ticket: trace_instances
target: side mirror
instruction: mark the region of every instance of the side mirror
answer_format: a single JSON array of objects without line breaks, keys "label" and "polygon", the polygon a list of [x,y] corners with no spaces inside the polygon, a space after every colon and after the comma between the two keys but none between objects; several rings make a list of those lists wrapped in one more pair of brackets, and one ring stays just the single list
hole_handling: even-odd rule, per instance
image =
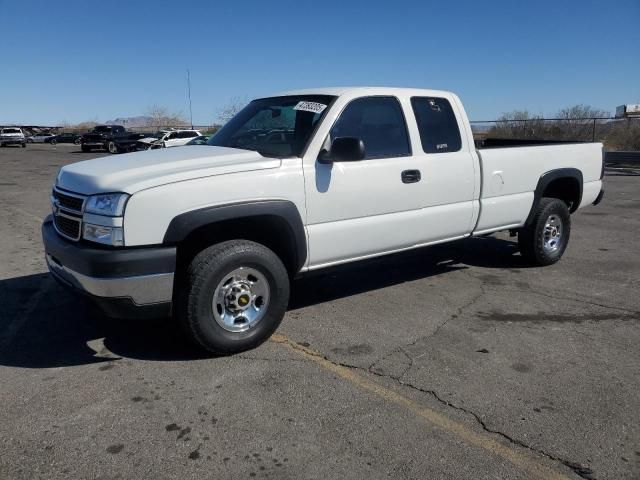
[{"label": "side mirror", "polygon": [[332,141],[330,152],[324,151],[321,154],[319,159],[320,163],[344,162],[353,161],[359,161],[365,158],[365,147],[363,142],[360,138],[352,137],[338,137]]}]

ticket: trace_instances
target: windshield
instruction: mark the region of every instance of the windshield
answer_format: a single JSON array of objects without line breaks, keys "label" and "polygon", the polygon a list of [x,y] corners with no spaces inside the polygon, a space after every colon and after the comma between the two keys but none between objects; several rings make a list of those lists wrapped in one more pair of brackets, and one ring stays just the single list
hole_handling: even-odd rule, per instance
[{"label": "windshield", "polygon": [[1,131],[1,132],[7,134],[21,133],[21,131],[19,129],[15,128],[6,128]]},{"label": "windshield", "polygon": [[112,128],[113,127],[105,126],[96,126],[93,131],[97,133],[107,133],[111,132]]},{"label": "windshield", "polygon": [[325,95],[300,95],[294,96],[276,97],[254,100],[229,121],[208,141],[208,145],[236,148],[256,151],[265,156],[282,158],[296,156],[301,156],[315,128],[336,97]]}]

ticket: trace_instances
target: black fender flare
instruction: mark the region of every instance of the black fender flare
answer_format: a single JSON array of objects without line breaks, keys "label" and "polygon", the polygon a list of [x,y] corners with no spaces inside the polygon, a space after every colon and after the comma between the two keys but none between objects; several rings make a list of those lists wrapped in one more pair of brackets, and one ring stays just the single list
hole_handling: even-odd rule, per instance
[{"label": "black fender flare", "polygon": [[547,187],[555,180],[563,178],[573,178],[578,182],[579,192],[578,200],[575,205],[571,207],[571,214],[575,211],[581,203],[583,191],[583,174],[579,169],[573,168],[561,168],[545,172],[539,179],[536,187],[534,191],[534,198],[533,203],[525,224],[529,225],[532,220],[538,205]]},{"label": "black fender flare", "polygon": [[199,228],[223,221],[262,216],[278,217],[283,220],[289,228],[289,233],[295,245],[296,266],[298,271],[304,266],[307,258],[307,237],[305,227],[297,207],[293,202],[286,200],[260,200],[211,206],[194,210],[180,214],[172,219],[164,235],[163,244],[175,245],[181,242],[192,232]]}]

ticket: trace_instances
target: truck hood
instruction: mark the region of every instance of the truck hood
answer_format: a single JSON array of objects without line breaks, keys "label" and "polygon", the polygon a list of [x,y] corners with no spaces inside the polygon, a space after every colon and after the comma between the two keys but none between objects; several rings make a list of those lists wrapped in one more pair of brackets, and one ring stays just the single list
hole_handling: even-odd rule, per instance
[{"label": "truck hood", "polygon": [[132,194],[142,190],[165,184],[205,177],[248,171],[277,168],[282,164],[280,159],[264,157],[257,152],[231,148],[211,146],[185,146],[179,147],[108,156],[67,165],[61,169],[56,180],[56,186],[69,191],[87,195],[110,192],[122,192]]}]

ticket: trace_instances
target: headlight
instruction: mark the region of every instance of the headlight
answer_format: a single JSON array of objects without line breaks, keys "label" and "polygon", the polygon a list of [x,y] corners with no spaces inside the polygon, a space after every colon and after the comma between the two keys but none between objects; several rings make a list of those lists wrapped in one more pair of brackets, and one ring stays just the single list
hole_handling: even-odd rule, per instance
[{"label": "headlight", "polygon": [[115,246],[124,246],[124,236],[122,227],[115,227],[96,225],[85,223],[83,226],[83,238],[90,241]]},{"label": "headlight", "polygon": [[101,194],[88,197],[84,212],[101,215],[110,216],[122,216],[124,212],[124,208],[129,196],[128,194],[118,193],[112,193],[108,194]]}]

